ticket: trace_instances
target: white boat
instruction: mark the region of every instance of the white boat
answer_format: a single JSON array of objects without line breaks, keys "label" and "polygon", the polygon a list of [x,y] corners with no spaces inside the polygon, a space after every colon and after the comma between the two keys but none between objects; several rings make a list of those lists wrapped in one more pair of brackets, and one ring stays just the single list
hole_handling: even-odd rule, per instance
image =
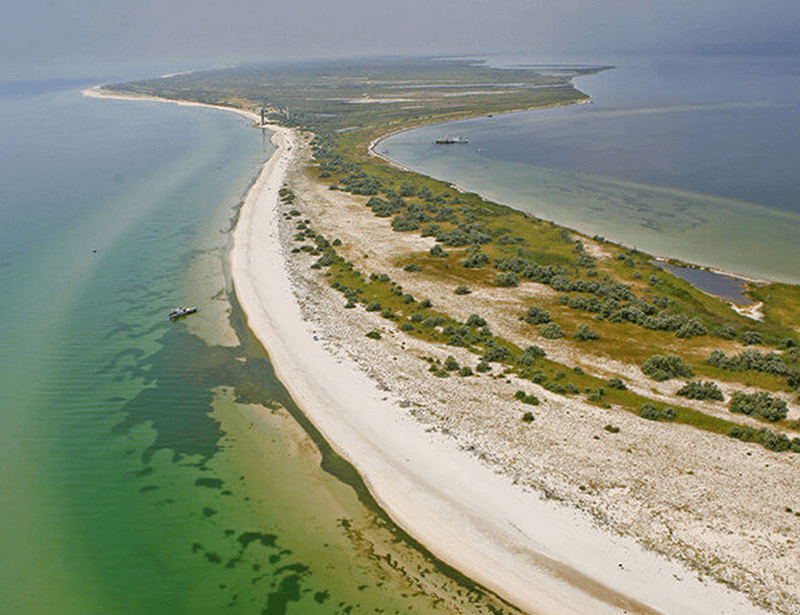
[{"label": "white boat", "polygon": [[190,307],[180,306],[175,308],[169,312],[169,318],[173,321],[177,319],[197,312],[198,308],[196,306]]},{"label": "white boat", "polygon": [[469,142],[468,139],[459,137],[450,137],[447,136],[436,139],[435,142],[437,144],[465,144]]}]

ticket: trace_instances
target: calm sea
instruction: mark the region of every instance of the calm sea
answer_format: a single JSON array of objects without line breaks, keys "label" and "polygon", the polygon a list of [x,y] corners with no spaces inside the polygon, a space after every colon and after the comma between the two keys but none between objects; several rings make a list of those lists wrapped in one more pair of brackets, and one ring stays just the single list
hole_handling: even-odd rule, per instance
[{"label": "calm sea", "polygon": [[[36,615],[231,613],[467,613],[512,612],[433,560],[392,526],[372,504],[351,469],[331,454],[276,381],[267,357],[245,328],[226,273],[230,230],[243,194],[272,149],[266,135],[231,113],[157,103],[97,100],[81,97],[79,81],[4,84],[0,91],[0,271],[4,311],[0,324],[0,584],[0,612]],[[181,304],[200,306],[199,314],[170,324],[167,310]]]},{"label": "calm sea", "polygon": [[[577,87],[593,97],[593,104],[489,117],[418,129],[382,141],[377,150],[402,164],[541,217],[655,253],[754,276],[800,283],[800,137],[800,61],[795,57],[736,57],[694,58],[662,57],[654,58],[582,58],[578,63],[615,65],[616,69],[574,80]],[[528,58],[491,58],[496,65],[576,63],[576,59]],[[468,145],[436,146],[432,141],[444,134],[470,139]]]}]

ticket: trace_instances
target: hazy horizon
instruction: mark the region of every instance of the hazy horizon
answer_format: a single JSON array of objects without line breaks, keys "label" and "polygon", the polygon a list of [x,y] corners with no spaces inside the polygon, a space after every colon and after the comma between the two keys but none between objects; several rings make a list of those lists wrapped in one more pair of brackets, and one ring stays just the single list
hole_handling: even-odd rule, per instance
[{"label": "hazy horizon", "polygon": [[194,69],[246,63],[290,60],[382,56],[437,56],[501,54],[556,55],[746,54],[798,56],[800,4],[779,0],[753,11],[752,4],[739,0],[716,0],[707,3],[685,2],[657,5],[647,0],[619,0],[593,5],[575,0],[532,4],[523,0],[502,0],[498,3],[406,0],[390,4],[353,0],[344,0],[334,7],[316,0],[300,0],[290,4],[249,0],[233,0],[224,7],[206,0],[166,0],[156,5],[144,0],[109,4],[91,0],[37,0],[9,8],[0,28],[0,80],[64,77],[87,65],[100,72],[126,66],[152,66],[154,71],[178,68]]}]

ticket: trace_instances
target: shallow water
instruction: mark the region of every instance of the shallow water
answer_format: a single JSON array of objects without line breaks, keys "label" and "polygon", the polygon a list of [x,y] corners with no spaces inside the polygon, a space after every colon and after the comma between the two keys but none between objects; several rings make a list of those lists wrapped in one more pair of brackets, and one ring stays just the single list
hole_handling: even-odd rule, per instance
[{"label": "shallow water", "polygon": [[[800,82],[794,60],[762,58],[592,58],[587,63],[617,65],[616,69],[576,80],[576,86],[594,97],[593,104],[488,117],[413,130],[385,139],[376,150],[406,166],[447,181],[491,199],[585,232],[657,254],[755,277],[800,282],[800,251],[796,250],[800,228],[800,147],[795,128],[800,120]],[[452,147],[436,146],[433,140],[445,133],[470,139],[467,146]]]},{"label": "shallow water", "polygon": [[[237,205],[271,149],[267,137],[233,114],[166,104],[85,99],[73,85],[49,83],[0,97],[2,155],[0,170],[0,277],[4,290],[5,317],[0,323],[0,398],[3,410],[0,438],[0,548],[0,611],[20,614],[165,613],[468,613],[515,612],[436,562],[401,533],[375,508],[352,469],[334,456],[285,393],[260,345],[249,334],[231,291],[226,256]],[[200,313],[173,323],[166,318],[170,307],[197,304]]]}]

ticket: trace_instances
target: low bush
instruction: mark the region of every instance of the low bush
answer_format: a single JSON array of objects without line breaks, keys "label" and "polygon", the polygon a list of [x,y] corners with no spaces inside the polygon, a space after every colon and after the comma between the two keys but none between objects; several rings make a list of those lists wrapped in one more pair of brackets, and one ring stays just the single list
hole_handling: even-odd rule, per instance
[{"label": "low bush", "polygon": [[470,294],[472,291],[465,285],[459,285],[454,291],[456,295],[463,295]]},{"label": "low bush", "polygon": [[544,325],[540,328],[539,333],[541,336],[547,339],[556,339],[564,337],[564,333],[559,325],[553,322]]},{"label": "low bush", "polygon": [[671,421],[675,419],[675,412],[673,408],[667,406],[660,408],[656,408],[652,403],[645,403],[640,409],[639,415],[643,418],[650,420],[657,421],[661,420],[666,421]]},{"label": "low bush", "polygon": [[616,390],[627,390],[627,386],[623,380],[618,377],[613,377],[608,380],[607,384],[608,388]]},{"label": "low bush", "polygon": [[466,321],[466,325],[470,327],[483,327],[487,325],[486,320],[477,314],[471,314]]},{"label": "low bush", "polygon": [[365,336],[372,339],[381,339],[381,334],[378,330],[374,330],[369,332],[365,335]]},{"label": "low bush", "polygon": [[723,401],[724,397],[718,386],[713,382],[709,381],[705,382],[697,381],[687,381],[685,385],[676,392],[676,395],[690,399],[703,400],[712,400]]},{"label": "low bush", "polygon": [[692,368],[683,361],[680,357],[672,355],[652,355],[642,364],[641,369],[644,374],[659,382],[679,377],[690,378],[694,375]]},{"label": "low bush", "polygon": [[573,335],[574,339],[581,341],[587,341],[599,339],[599,334],[595,331],[591,329],[588,325],[582,325]]},{"label": "low bush", "polygon": [[495,285],[499,287],[503,287],[508,288],[517,287],[519,282],[519,277],[516,273],[512,272],[505,272],[497,275],[495,279]]},{"label": "low bush", "polygon": [[539,405],[540,401],[535,395],[526,393],[522,390],[518,390],[515,394],[515,399],[523,403],[531,405]]},{"label": "low bush", "polygon": [[408,264],[404,266],[404,271],[411,272],[417,272],[422,271],[422,267],[418,265],[413,263]]},{"label": "low bush", "polygon": [[366,310],[366,311],[370,312],[374,312],[381,311],[382,309],[382,305],[378,302],[372,302],[367,305]]},{"label": "low bush", "polygon": [[787,405],[784,400],[770,395],[763,391],[752,394],[748,394],[740,392],[734,392],[729,403],[729,410],[734,413],[739,413],[756,416],[772,422],[785,419],[787,415]]},{"label": "low bush", "polygon": [[551,318],[548,312],[536,306],[531,306],[528,310],[525,316],[525,321],[533,325],[545,324],[550,322]]},{"label": "low bush", "polygon": [[518,355],[516,359],[517,364],[523,367],[529,367],[533,366],[538,358],[546,357],[546,352],[539,346],[535,345],[531,345]]},{"label": "low bush", "polygon": [[742,333],[741,340],[744,345],[757,345],[762,344],[762,338],[761,334],[755,331],[747,331]]},{"label": "low bush", "polygon": [[444,365],[444,369],[448,371],[456,371],[460,369],[460,367],[456,359],[452,356],[448,356],[445,361]]}]

